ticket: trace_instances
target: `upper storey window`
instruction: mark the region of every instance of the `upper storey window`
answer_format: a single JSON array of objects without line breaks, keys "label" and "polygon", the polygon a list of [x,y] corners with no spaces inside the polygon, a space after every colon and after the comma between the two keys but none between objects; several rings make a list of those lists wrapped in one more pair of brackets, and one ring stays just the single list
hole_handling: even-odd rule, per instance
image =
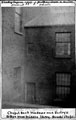
[{"label": "upper storey window", "polygon": [[20,7],[15,7],[15,32],[20,33],[22,33],[22,8]]},{"label": "upper storey window", "polygon": [[70,33],[56,33],[56,56],[59,57],[64,57],[62,58],[66,57],[65,58],[70,56],[71,54],[71,46],[70,37]]}]

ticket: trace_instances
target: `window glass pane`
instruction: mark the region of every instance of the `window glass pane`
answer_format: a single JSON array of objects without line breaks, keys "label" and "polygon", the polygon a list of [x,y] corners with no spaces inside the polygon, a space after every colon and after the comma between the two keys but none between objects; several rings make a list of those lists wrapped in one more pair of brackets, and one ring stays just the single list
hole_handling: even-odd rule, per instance
[{"label": "window glass pane", "polygon": [[71,75],[69,74],[57,74],[56,77],[56,83],[57,85],[61,85],[70,86]]},{"label": "window glass pane", "polygon": [[56,41],[59,42],[70,42],[70,33],[56,33]]},{"label": "window glass pane", "polygon": [[61,94],[61,90],[62,88],[61,87],[57,87],[56,90],[56,94],[59,95]]},{"label": "window glass pane", "polygon": [[59,85],[56,89],[56,93],[58,98],[63,98],[69,94],[70,94],[70,87],[59,87]]},{"label": "window glass pane", "polygon": [[56,55],[59,56],[69,56],[70,54],[70,43],[56,43]]},{"label": "window glass pane", "polygon": [[21,67],[15,67],[13,73],[14,71],[14,89],[18,90],[19,92],[21,88]]},{"label": "window glass pane", "polygon": [[20,24],[20,16],[19,15],[15,13],[15,30],[16,32],[20,32],[20,28],[21,30],[20,26],[21,22]]}]

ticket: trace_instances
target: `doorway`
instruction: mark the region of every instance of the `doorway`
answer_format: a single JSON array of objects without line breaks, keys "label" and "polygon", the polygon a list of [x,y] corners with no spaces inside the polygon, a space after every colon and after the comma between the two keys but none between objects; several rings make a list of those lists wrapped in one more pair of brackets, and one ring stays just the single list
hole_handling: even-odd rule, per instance
[{"label": "doorway", "polygon": [[30,104],[35,104],[36,100],[36,88],[35,83],[31,82],[27,82],[26,84],[25,82],[25,94],[26,92],[25,97],[25,101]]}]

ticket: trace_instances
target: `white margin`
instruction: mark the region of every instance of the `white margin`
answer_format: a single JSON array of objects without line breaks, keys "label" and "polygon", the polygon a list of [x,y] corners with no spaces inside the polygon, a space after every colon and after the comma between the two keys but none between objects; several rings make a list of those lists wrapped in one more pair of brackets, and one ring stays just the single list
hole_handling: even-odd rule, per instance
[{"label": "white margin", "polygon": [[[13,6],[11,6],[11,3],[1,3],[1,1],[0,1],[0,108],[1,108],[1,102],[2,102],[2,10],[1,10],[1,7],[15,7],[14,5]],[[73,3],[68,3],[66,4],[66,3],[50,3],[49,7],[51,5],[51,6],[74,6],[75,3],[75,23],[76,23],[76,2]],[[40,7],[37,3],[36,5],[27,5],[26,4],[22,6],[20,6],[20,4],[18,5],[16,7],[24,7],[25,6],[25,7],[37,7],[38,6]],[[75,32],[75,47],[76,47],[76,32]],[[48,5],[41,5],[41,7],[48,7]],[[75,24],[75,30],[76,30],[76,24]],[[0,116],[1,116],[1,110],[0,110]],[[75,120],[73,119],[73,120]],[[31,4],[31,3],[30,3]],[[76,49],[76,48],[75,48]],[[76,50],[75,51],[76,51]],[[59,120],[59,119],[58,119]],[[66,120],[66,119],[65,119]]]}]

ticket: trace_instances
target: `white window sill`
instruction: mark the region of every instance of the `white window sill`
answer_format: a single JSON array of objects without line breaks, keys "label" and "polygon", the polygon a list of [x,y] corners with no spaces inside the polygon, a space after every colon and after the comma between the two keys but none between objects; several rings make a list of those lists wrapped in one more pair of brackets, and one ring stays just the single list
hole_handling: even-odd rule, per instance
[{"label": "white window sill", "polygon": [[20,35],[24,35],[22,32],[16,31],[15,32],[15,33]]}]

